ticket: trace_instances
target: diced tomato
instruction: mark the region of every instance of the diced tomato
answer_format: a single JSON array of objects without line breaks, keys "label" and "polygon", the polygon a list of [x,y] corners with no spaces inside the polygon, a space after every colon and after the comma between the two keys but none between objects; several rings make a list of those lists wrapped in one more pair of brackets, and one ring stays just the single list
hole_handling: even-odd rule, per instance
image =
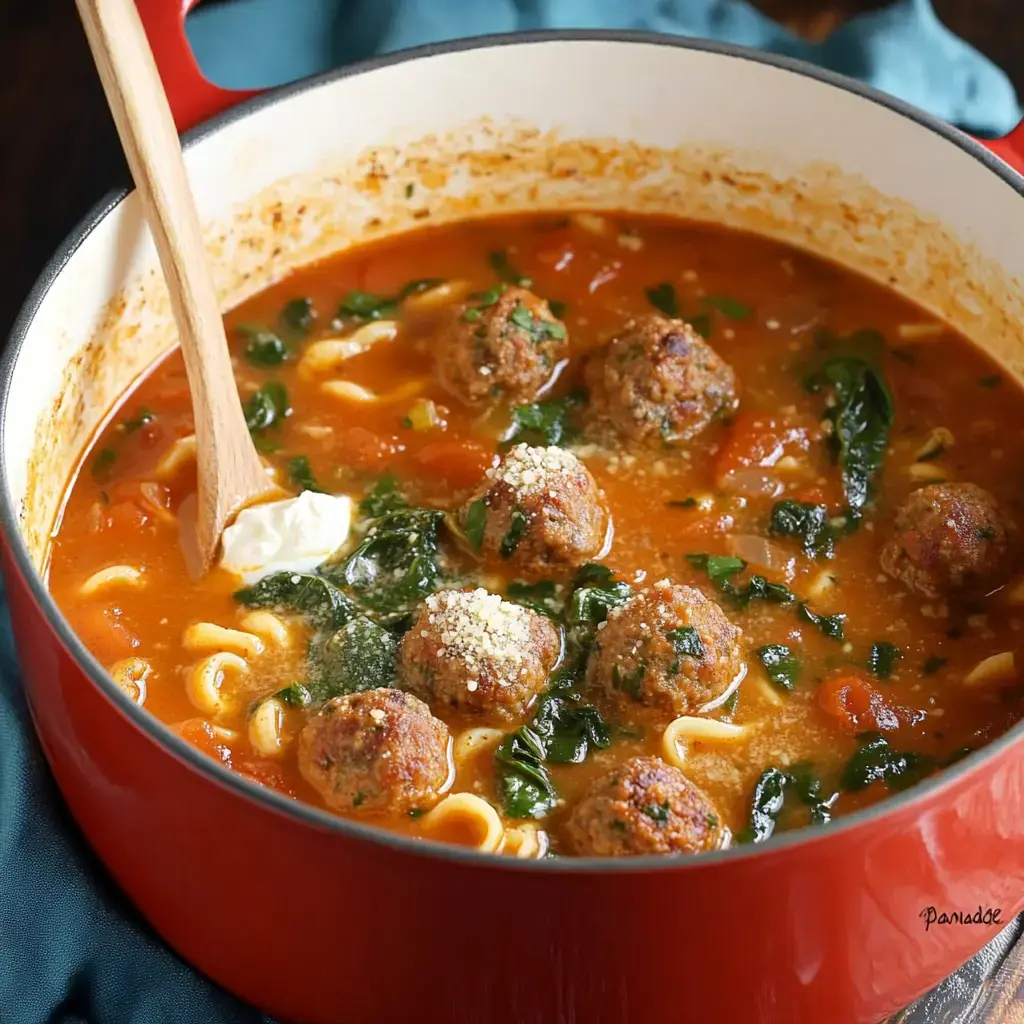
[{"label": "diced tomato", "polygon": [[456,488],[469,487],[478,482],[493,462],[494,455],[479,444],[473,441],[464,441],[447,440],[429,443],[416,453],[416,463],[431,476],[440,476]]},{"label": "diced tomato", "polygon": [[863,670],[853,667],[846,667],[837,671],[822,683],[818,691],[819,704],[826,714],[836,719],[843,728],[854,733],[866,730],[892,731],[906,724],[914,724],[923,718],[923,712],[907,708],[892,700],[877,687]]},{"label": "diced tomato", "polygon": [[207,755],[231,768],[232,762],[232,751],[218,736],[213,726],[207,720],[200,718],[193,718],[185,721],[173,727],[182,737]]},{"label": "diced tomato", "polygon": [[568,229],[545,234],[533,254],[534,260],[542,266],[556,272],[562,272],[568,270],[575,259],[576,254],[571,237],[571,233]]},{"label": "diced tomato", "polygon": [[353,426],[341,430],[337,450],[346,463],[357,468],[376,469],[382,461],[395,451],[395,447],[382,437],[363,427]]},{"label": "diced tomato", "polygon": [[754,412],[745,412],[738,415],[716,459],[715,474],[718,486],[727,490],[735,477],[750,475],[743,472],[752,469],[773,467],[785,455],[808,450],[810,440],[817,433],[817,423],[810,417],[801,417],[788,420]]},{"label": "diced tomato", "polygon": [[76,631],[86,645],[103,664],[109,665],[134,653],[141,646],[141,641],[134,631],[124,620],[123,610],[117,605],[108,604],[79,611],[75,617]]},{"label": "diced tomato", "polygon": [[241,761],[235,761],[234,766],[238,772],[260,785],[276,790],[292,797],[296,796],[295,788],[278,765],[264,760],[246,759]]}]

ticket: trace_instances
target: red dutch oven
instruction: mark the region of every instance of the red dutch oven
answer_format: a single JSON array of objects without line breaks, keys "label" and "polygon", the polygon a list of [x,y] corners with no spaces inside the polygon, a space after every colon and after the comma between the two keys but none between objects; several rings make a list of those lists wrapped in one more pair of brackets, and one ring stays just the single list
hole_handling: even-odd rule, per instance
[{"label": "red dutch oven", "polygon": [[[767,844],[684,859],[518,861],[393,837],[267,791],[193,748],[120,693],[65,622],[45,587],[47,545],[70,474],[119,394],[174,343],[173,325],[150,238],[134,195],[118,193],[92,212],[50,263],[25,306],[3,359],[0,488],[4,571],[18,649],[37,731],[66,801],[92,846],[155,929],[188,961],[233,992],[280,1019],[305,1022],[433,1021],[525,1024],[705,1021],[870,1024],[901,1008],[969,958],[1024,906],[1024,726],[914,789],[823,828],[789,833]],[[305,262],[383,232],[495,210],[586,207],[671,213],[763,231],[880,278],[954,323],[1019,378],[1024,373],[1024,178],[1024,131],[987,147],[887,96],[809,66],[733,47],[634,34],[566,33],[471,40],[391,55],[252,98],[226,93],[203,81],[184,39],[184,0],[139,0],[180,128],[188,129],[187,158],[225,305],[239,301]],[[942,928],[927,915],[980,909],[979,922]]]}]

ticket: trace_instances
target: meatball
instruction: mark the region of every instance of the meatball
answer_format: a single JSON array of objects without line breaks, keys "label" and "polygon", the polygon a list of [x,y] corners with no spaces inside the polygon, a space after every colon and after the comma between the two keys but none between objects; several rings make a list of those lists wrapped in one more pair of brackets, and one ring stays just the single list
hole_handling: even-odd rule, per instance
[{"label": "meatball", "polygon": [[615,339],[589,361],[585,373],[591,396],[591,412],[598,423],[607,422],[620,434],[643,445],[669,446],[693,437],[716,417],[730,413],[737,405],[735,373],[691,326],[682,321],[652,315],[631,321]]},{"label": "meatball", "polygon": [[595,780],[574,808],[564,830],[573,853],[583,856],[634,856],[648,854],[693,853],[722,847],[727,841],[728,834],[710,799],[679,770],[656,757],[642,756],[634,758]]},{"label": "meatball", "polygon": [[971,483],[936,483],[914,491],[897,512],[894,525],[895,534],[882,551],[881,562],[885,572],[921,595],[930,598],[981,593],[1004,582],[1011,568],[1010,550],[1014,527],[991,494]]},{"label": "meatball", "polygon": [[384,812],[401,813],[428,808],[436,803],[449,781],[449,733],[445,724],[432,716],[429,707],[416,697],[396,689],[380,688],[333,698],[306,725],[299,738],[298,763],[302,776],[317,790],[329,807],[337,811],[367,815]]},{"label": "meatball", "polygon": [[561,635],[547,618],[481,589],[470,591],[442,591],[429,597],[416,620],[401,642],[398,664],[398,684],[429,701],[435,707],[443,706],[469,713],[483,713],[507,720],[521,717],[542,688],[561,653]]},{"label": "meatball", "polygon": [[610,611],[606,623],[599,629],[587,669],[588,680],[622,703],[644,705],[676,716],[695,712],[722,695],[743,676],[744,664],[740,643],[741,630],[730,622],[718,605],[697,590],[662,580]]},{"label": "meatball", "polygon": [[545,300],[522,288],[505,286],[475,296],[459,307],[435,347],[435,365],[439,380],[446,389],[466,403],[475,404],[502,397],[513,403],[530,402],[551,379],[557,364],[568,355],[568,340],[565,325],[552,314]]},{"label": "meatball", "polygon": [[525,577],[545,576],[554,569],[578,566],[598,554],[605,544],[609,519],[602,495],[591,473],[573,454],[557,447],[530,447],[522,443],[512,448],[497,468],[488,470],[485,485],[461,510],[461,522],[473,549],[509,562]]}]

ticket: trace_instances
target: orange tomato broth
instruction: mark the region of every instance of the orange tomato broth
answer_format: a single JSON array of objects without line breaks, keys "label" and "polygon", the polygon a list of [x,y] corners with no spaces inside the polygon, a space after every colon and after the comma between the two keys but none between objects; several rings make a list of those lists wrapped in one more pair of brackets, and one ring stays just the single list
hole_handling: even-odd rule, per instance
[{"label": "orange tomato broth", "polygon": [[[982,353],[942,324],[931,337],[902,339],[900,326],[934,321],[894,292],[824,261],[760,237],[665,219],[606,216],[603,227],[556,215],[528,215],[432,228],[374,243],[301,270],[230,312],[225,318],[242,399],[273,378],[287,387],[293,411],[282,427],[266,431],[277,448],[264,456],[288,489],[287,460],[303,454],[322,489],[361,497],[385,471],[394,475],[412,504],[453,510],[465,500],[497,457],[509,410],[484,415],[443,392],[432,379],[431,341],[450,312],[400,313],[399,336],[351,359],[334,375],[382,392],[416,379],[438,408],[444,424],[428,430],[409,429],[405,418],[415,398],[374,406],[349,403],[321,392],[322,378],[302,380],[293,359],[269,370],[247,362],[239,324],[278,328],[286,302],[309,297],[318,317],[296,349],[339,332],[330,326],[340,299],[353,289],[391,296],[412,280],[438,278],[487,290],[499,280],[488,256],[501,250],[538,295],[563,303],[573,358],[554,386],[556,396],[578,381],[580,357],[606,342],[632,316],[653,312],[646,290],[669,281],[685,314],[708,313],[711,345],[734,367],[741,389],[740,412],[728,422],[715,422],[679,452],[622,448],[616,455],[580,447],[581,457],[602,487],[614,522],[614,543],[603,562],[630,584],[651,583],[664,577],[701,588],[743,629],[749,670],[735,703],[711,712],[712,717],[753,727],[740,742],[691,742],[684,770],[712,799],[734,835],[747,829],[754,786],[765,768],[810,761],[837,816],[888,795],[885,781],[845,793],[837,781],[866,727],[854,714],[876,690],[888,704],[926,713],[907,717],[886,737],[893,747],[946,759],[995,738],[1020,718],[1023,692],[1014,682],[966,687],[962,679],[983,657],[1019,648],[1020,614],[1003,591],[960,609],[922,600],[880,572],[879,553],[899,503],[919,484],[908,471],[932,428],[949,427],[956,443],[933,464],[950,480],[972,481],[994,493],[1012,518],[1022,522],[1019,475],[1024,464],[1024,396]],[[252,701],[304,676],[304,644],[245,681],[231,708],[214,723],[202,718],[186,697],[184,675],[198,658],[181,644],[184,630],[199,620],[235,627],[243,611],[232,596],[239,583],[221,570],[192,583],[179,548],[174,510],[196,485],[192,463],[154,487],[153,469],[173,440],[193,431],[182,358],[176,350],[130,391],[82,463],[53,543],[49,586],[72,627],[104,666],[136,654],[152,665],[145,707],[212,756],[269,787],[323,806],[296,768],[295,739],[308,711],[288,710],[285,733],[290,745],[282,758],[260,758],[248,745],[245,717]],[[772,502],[784,496],[842,506],[840,475],[819,436],[825,399],[802,385],[821,327],[840,335],[870,327],[887,339],[882,368],[895,399],[895,425],[873,503],[858,531],[838,542],[833,560],[809,559],[792,539],[770,541],[791,557],[788,572],[764,571],[803,599],[824,570],[836,584],[808,601],[819,614],[846,613],[844,642],[827,637],[788,606],[758,601],[734,608],[686,554],[733,552],[736,536],[765,536]],[[557,852],[560,828],[575,799],[594,776],[636,753],[659,753],[667,716],[640,715],[626,722],[588,693],[619,731],[611,745],[578,764],[549,766],[562,801],[544,822]],[[722,474],[751,467],[781,446],[786,472],[773,469],[784,490],[777,496],[742,497],[722,491]],[[802,673],[791,693],[769,685],[754,652],[761,644],[788,644],[800,657]],[[476,791],[501,810],[492,746],[460,765],[452,791]],[[143,568],[147,586],[81,597],[77,590],[90,573],[119,562]],[[888,680],[875,679],[864,667],[875,642],[894,643],[902,655]],[[437,710],[455,736],[469,726],[517,727]],[[788,800],[780,828],[808,822],[800,803]],[[374,823],[418,835],[419,820],[398,816]],[[134,430],[143,409],[154,417]]]}]

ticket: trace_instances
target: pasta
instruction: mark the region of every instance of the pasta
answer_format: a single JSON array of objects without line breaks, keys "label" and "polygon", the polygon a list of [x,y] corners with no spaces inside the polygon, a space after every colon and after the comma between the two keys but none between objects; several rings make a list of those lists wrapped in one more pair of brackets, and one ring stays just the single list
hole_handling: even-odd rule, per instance
[{"label": "pasta", "polygon": [[183,637],[183,646],[190,651],[226,651],[244,658],[252,659],[262,654],[265,650],[263,641],[254,633],[222,627],[209,621],[191,624],[186,630]]},{"label": "pasta", "polygon": [[107,567],[92,574],[79,588],[79,595],[83,597],[91,597],[98,593],[112,588],[125,586],[133,588],[139,588],[144,586],[144,578],[142,570],[126,564],[119,564]]},{"label": "pasta", "polygon": [[196,708],[209,715],[215,716],[225,711],[226,701],[221,691],[226,675],[231,672],[242,675],[250,670],[247,661],[235,654],[222,651],[209,656],[194,665],[190,671],[186,685],[186,692],[189,699]]},{"label": "pasta", "polygon": [[693,740],[704,742],[734,742],[748,735],[749,727],[739,726],[712,719],[693,716],[682,716],[672,721],[665,729],[662,739],[662,755],[666,761],[678,767],[683,767],[686,759],[685,748],[680,747],[680,741]]},{"label": "pasta", "polygon": [[291,646],[292,640],[288,625],[278,616],[268,611],[260,609],[251,611],[244,615],[240,622],[242,629],[261,638],[275,647],[285,649]]},{"label": "pasta", "polygon": [[412,293],[402,302],[405,308],[414,312],[425,312],[460,301],[469,291],[469,283],[462,281],[443,282],[419,292]]},{"label": "pasta", "polygon": [[115,663],[107,670],[118,687],[140,706],[144,704],[147,696],[147,680],[152,670],[148,661],[139,657],[129,657]]},{"label": "pasta", "polygon": [[285,715],[284,704],[275,698],[269,697],[258,702],[249,718],[248,729],[249,742],[255,752],[265,757],[278,757],[284,750],[283,730]]},{"label": "pasta", "polygon": [[503,842],[499,852],[512,856],[518,859],[539,859],[545,856],[549,847],[549,841],[547,833],[531,824],[522,824],[515,827],[507,828],[504,833]]},{"label": "pasta", "polygon": [[499,729],[483,727],[476,727],[464,731],[455,738],[453,748],[453,756],[457,763],[478,755],[496,745],[504,738],[504,733]]},{"label": "pasta", "polygon": [[335,338],[318,341],[308,346],[298,364],[297,371],[300,377],[305,380],[310,380],[322,373],[331,371],[341,362],[367,351],[376,343],[394,339],[397,334],[397,325],[394,321],[378,320],[364,325],[345,338]]},{"label": "pasta", "polygon": [[490,803],[478,796],[464,792],[446,796],[420,820],[425,832],[464,835],[468,833],[470,840],[466,845],[471,845],[484,852],[496,852],[502,843],[504,832],[500,818]]},{"label": "pasta", "polygon": [[379,394],[353,382],[342,380],[332,380],[322,384],[321,389],[331,397],[358,404],[392,404],[415,396],[423,390],[428,382],[421,380],[412,380],[383,394]]},{"label": "pasta", "polygon": [[166,480],[174,477],[186,465],[195,461],[196,457],[196,439],[194,434],[176,439],[157,464],[155,468],[155,476],[160,480]]}]

